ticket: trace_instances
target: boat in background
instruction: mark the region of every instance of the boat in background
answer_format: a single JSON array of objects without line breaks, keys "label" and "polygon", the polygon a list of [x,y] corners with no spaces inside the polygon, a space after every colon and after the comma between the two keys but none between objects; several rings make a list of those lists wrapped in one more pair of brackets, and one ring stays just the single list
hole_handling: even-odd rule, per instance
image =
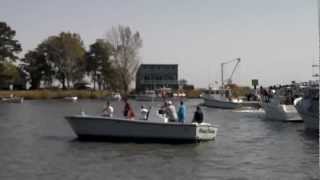
[{"label": "boat in background", "polygon": [[302,118],[297,111],[294,105],[292,104],[285,104],[281,103],[279,98],[278,97],[274,97],[269,100],[269,102],[262,102],[261,105],[265,112],[265,116],[267,119],[274,120],[289,122],[301,122],[303,121]]},{"label": "boat in background", "polygon": [[261,101],[261,105],[265,112],[265,115],[266,119],[282,121],[289,122],[303,122],[302,118],[297,111],[294,104],[298,101],[294,99],[296,99],[302,96],[302,94],[301,87],[297,84],[293,84],[289,85],[269,88],[268,90],[262,88],[260,89]]},{"label": "boat in background", "polygon": [[164,100],[164,96],[163,98],[162,96],[157,94],[155,90],[147,90],[145,91],[144,92],[144,93],[136,95],[135,98],[136,101],[160,101]]},{"label": "boat in background", "polygon": [[23,97],[17,97],[11,96],[13,97],[5,97],[1,98],[1,102],[12,103],[23,103],[24,99]]},{"label": "boat in background", "polygon": [[105,98],[107,99],[105,100],[110,101],[121,101],[122,97],[120,93],[113,93]]},{"label": "boat in background", "polygon": [[205,106],[217,108],[228,109],[233,109],[240,108],[242,100],[238,99],[231,98],[231,90],[229,89],[222,89],[218,90],[211,90],[207,93],[201,96],[204,101],[203,105]]},{"label": "boat in background", "polygon": [[181,100],[185,98],[185,96],[183,97],[181,97],[185,94],[179,93],[173,93],[171,88],[159,88],[161,89],[151,90],[146,90],[142,93],[135,96],[135,99],[138,101],[164,101],[169,100],[174,101]]},{"label": "boat in background", "polygon": [[[316,78],[316,80],[308,82],[304,92],[304,96],[297,102],[296,107],[299,113],[302,117],[304,120],[304,125],[306,132],[314,132],[319,135],[319,97],[320,75],[320,55],[318,57],[318,62],[312,65],[312,76]],[[317,7],[318,13],[318,44],[319,50],[318,52],[320,53],[320,1],[318,0],[318,9]]]},{"label": "boat in background", "polygon": [[66,100],[75,102],[79,99],[78,98],[77,96],[68,96],[63,98],[65,99],[63,100]]},{"label": "boat in background", "polygon": [[79,139],[92,140],[121,141],[141,141],[145,142],[154,141],[182,143],[187,142],[194,142],[214,140],[216,136],[218,128],[208,123],[184,123],[172,122],[166,123],[162,122],[158,122],[147,120],[131,120],[123,118],[116,118],[100,116],[91,116],[82,114],[84,115],[67,116],[66,118],[73,130]]},{"label": "boat in background", "polygon": [[299,114],[300,114],[304,121],[304,126],[306,131],[319,133],[319,87],[310,87],[305,90],[305,94],[302,98],[298,99],[296,104],[296,108]]},{"label": "boat in background", "polygon": [[180,90],[181,91],[177,90],[179,91],[175,93],[173,93],[173,97],[178,98],[182,98],[180,99],[186,98],[186,93]]},{"label": "boat in background", "polygon": [[[209,86],[209,91],[203,94],[201,97],[204,101],[203,105],[210,107],[226,109],[235,109],[243,107],[250,107],[257,108],[260,106],[258,102],[259,101],[244,101],[241,99],[233,96],[232,92],[230,87],[236,85],[232,83],[232,77],[240,62],[240,58],[236,58],[236,59],[221,63],[221,84],[220,88],[216,89],[213,89],[213,87]],[[225,84],[224,75],[224,65],[228,64],[234,62],[236,63],[229,78],[227,80],[227,84]],[[215,83],[218,84],[218,82]]]}]

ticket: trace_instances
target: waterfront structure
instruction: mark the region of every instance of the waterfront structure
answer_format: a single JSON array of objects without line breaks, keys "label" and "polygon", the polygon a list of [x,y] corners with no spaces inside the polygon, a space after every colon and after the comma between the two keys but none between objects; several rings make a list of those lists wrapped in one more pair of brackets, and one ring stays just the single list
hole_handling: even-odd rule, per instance
[{"label": "waterfront structure", "polygon": [[137,92],[142,92],[146,90],[154,90],[162,88],[169,88],[173,90],[177,90],[179,88],[178,77],[178,65],[176,64],[141,64],[137,72],[136,77],[136,88]]}]

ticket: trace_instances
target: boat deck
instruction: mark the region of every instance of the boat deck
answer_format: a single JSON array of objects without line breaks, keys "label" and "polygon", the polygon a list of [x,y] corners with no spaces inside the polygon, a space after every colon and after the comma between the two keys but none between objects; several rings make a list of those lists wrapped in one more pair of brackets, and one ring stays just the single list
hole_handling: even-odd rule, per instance
[{"label": "boat deck", "polygon": [[195,142],[204,141],[214,140],[218,129],[214,126],[208,123],[190,123],[168,122],[169,123],[140,120],[131,120],[120,118],[113,118],[98,116],[85,116],[78,115],[74,116],[69,116],[65,117],[78,137],[79,140],[110,141],[122,142],[123,141],[146,142],[187,143],[191,143]]}]

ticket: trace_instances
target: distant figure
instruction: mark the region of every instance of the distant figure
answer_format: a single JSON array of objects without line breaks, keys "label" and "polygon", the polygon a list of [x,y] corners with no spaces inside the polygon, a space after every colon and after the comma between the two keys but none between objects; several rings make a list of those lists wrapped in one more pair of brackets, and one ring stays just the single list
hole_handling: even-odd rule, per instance
[{"label": "distant figure", "polygon": [[148,118],[148,114],[149,110],[145,107],[142,105],[140,111],[140,119],[143,120],[147,120]]},{"label": "distant figure", "polygon": [[130,110],[130,105],[127,100],[123,100],[125,101],[124,111],[123,112],[123,116],[126,117],[128,116],[129,108]]},{"label": "distant figure", "polygon": [[103,116],[112,117],[113,115],[114,109],[111,105],[109,101],[108,101],[106,105],[103,110]]},{"label": "distant figure", "polygon": [[183,123],[185,121],[186,115],[186,106],[185,106],[183,101],[181,101],[180,104],[180,106],[178,110],[178,121]]},{"label": "distant figure", "polygon": [[125,103],[124,112],[123,111],[124,115],[123,113],[124,117],[125,117],[132,120],[133,118],[134,120],[135,115],[131,106],[126,99]]},{"label": "distant figure", "polygon": [[194,114],[194,116],[192,122],[202,123],[203,121],[203,113],[200,107],[201,106],[197,106],[197,108]]},{"label": "distant figure", "polygon": [[173,106],[172,101],[168,101],[167,104],[166,112],[166,116],[167,116],[169,121],[172,122],[176,122],[178,119],[176,109],[174,105]]}]

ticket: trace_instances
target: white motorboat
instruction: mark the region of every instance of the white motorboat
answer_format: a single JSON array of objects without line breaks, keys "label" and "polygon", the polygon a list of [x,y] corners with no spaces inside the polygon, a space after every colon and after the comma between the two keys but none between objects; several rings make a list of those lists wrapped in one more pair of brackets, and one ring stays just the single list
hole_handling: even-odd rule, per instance
[{"label": "white motorboat", "polygon": [[24,99],[23,97],[5,97],[1,98],[2,103],[3,102],[12,103],[23,103]]},{"label": "white motorboat", "polygon": [[267,119],[274,120],[292,122],[301,122],[303,121],[302,118],[297,111],[294,105],[292,104],[287,104],[281,103],[280,98],[278,97],[274,97],[267,101],[263,101],[262,100],[261,105],[265,112],[265,116]]},{"label": "white motorboat", "polygon": [[186,142],[193,142],[214,140],[216,136],[218,128],[208,123],[203,123],[199,124],[195,123],[172,123],[156,122],[148,120],[130,120],[122,118],[115,118],[99,116],[77,115],[74,116],[70,116],[64,117],[67,119],[73,130],[80,139],[97,139],[101,139],[109,141],[116,141],[120,140],[131,141],[165,141],[171,141],[179,143]]},{"label": "white motorboat", "polygon": [[77,101],[78,99],[78,97],[76,96],[68,96],[63,98],[66,100],[71,101]]},{"label": "white motorboat", "polygon": [[267,119],[284,121],[293,122],[303,122],[302,118],[297,111],[295,107],[296,99],[302,96],[301,88],[299,84],[293,83],[291,83],[293,84],[276,87],[271,87],[270,86],[268,90],[261,88],[260,91],[261,98],[260,96],[261,104],[262,107],[265,111],[266,117]]},{"label": "white motorboat", "polygon": [[317,89],[311,90],[308,91],[312,93],[307,94],[302,98],[298,99],[296,104],[296,108],[299,113],[303,119],[304,121],[305,130],[307,131],[314,132],[319,132],[319,89],[315,88]]}]

